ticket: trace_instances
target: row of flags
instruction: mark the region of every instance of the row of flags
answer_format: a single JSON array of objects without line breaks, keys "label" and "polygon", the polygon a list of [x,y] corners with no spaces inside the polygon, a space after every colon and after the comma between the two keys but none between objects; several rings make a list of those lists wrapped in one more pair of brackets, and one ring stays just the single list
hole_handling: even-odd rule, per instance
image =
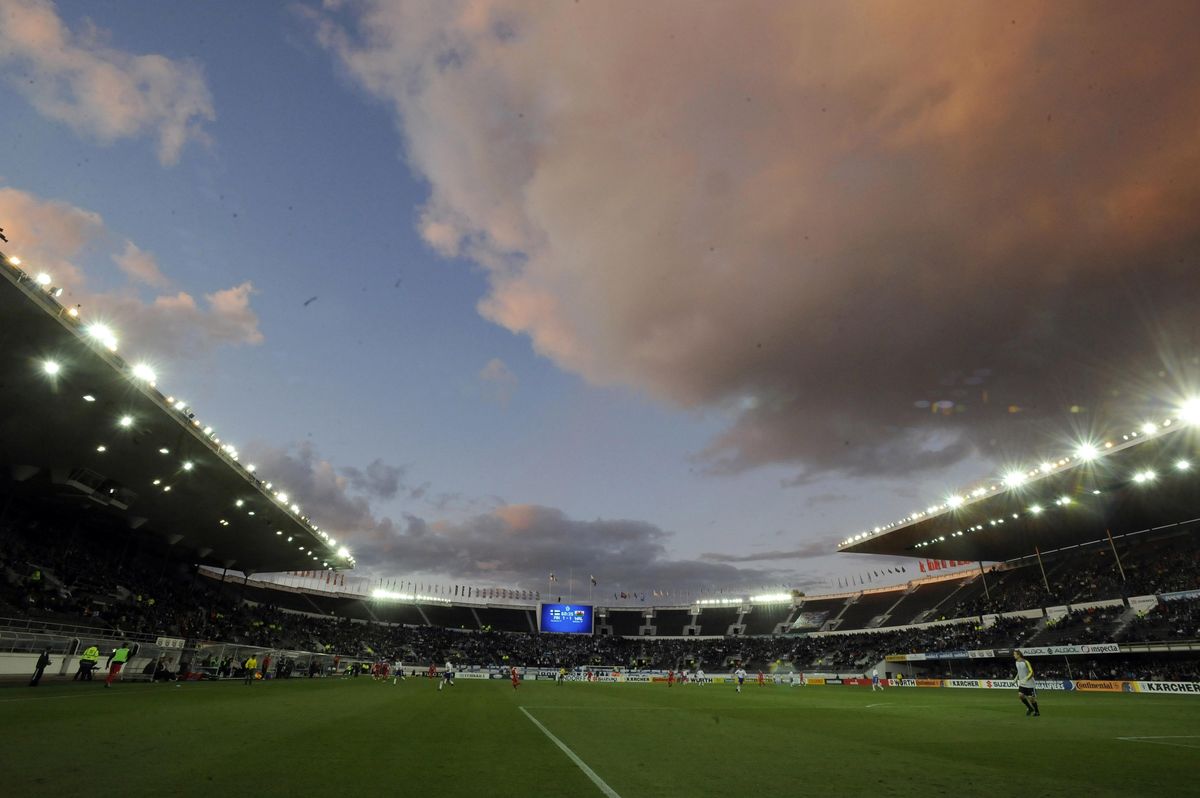
[{"label": "row of flags", "polygon": [[378,588],[394,592],[464,598],[494,598],[520,600],[540,600],[541,596],[540,591],[461,585],[448,585],[400,580],[386,580],[380,579]]},{"label": "row of flags", "polygon": [[319,580],[324,579],[325,585],[336,586],[345,586],[345,574],[329,571],[288,571],[289,575]]},{"label": "row of flags", "polygon": [[968,565],[974,565],[973,561],[953,560],[926,560],[919,564],[922,573],[931,572]]},{"label": "row of flags", "polygon": [[906,574],[906,567],[894,567],[865,572],[861,574],[838,579],[837,588],[844,588],[867,585],[873,583],[875,579],[881,579],[890,575]]}]

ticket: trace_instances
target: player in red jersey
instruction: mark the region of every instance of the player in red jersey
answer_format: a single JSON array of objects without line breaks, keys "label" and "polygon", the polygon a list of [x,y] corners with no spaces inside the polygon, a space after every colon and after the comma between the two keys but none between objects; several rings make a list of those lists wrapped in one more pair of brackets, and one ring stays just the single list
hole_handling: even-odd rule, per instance
[{"label": "player in red jersey", "polygon": [[760,670],[757,675],[757,682],[759,686],[764,686],[766,685],[764,673]]},{"label": "player in red jersey", "polygon": [[510,674],[512,686],[515,691],[519,687],[519,678],[516,667],[512,666],[510,669]]},{"label": "player in red jersey", "polygon": [[431,663],[427,673],[427,678],[435,678],[437,674],[436,665]]},{"label": "player in red jersey", "polygon": [[672,687],[675,681],[675,676],[673,670],[668,670],[667,681],[668,687]]}]

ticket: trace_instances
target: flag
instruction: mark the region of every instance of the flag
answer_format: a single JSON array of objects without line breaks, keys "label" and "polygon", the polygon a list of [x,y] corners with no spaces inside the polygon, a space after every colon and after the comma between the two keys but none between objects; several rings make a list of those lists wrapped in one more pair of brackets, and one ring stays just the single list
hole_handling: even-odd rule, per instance
[{"label": "flag", "polygon": [[594,575],[589,576],[592,587],[596,587],[598,583]]},{"label": "flag", "polygon": [[557,582],[557,577],[552,571],[549,575],[549,581],[552,582]]}]

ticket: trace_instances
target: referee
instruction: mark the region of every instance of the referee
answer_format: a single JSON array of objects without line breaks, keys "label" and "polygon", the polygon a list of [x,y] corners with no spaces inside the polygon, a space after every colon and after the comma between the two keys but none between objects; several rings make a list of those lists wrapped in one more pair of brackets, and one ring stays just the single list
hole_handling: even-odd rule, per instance
[{"label": "referee", "polygon": [[1016,681],[1020,701],[1027,707],[1026,716],[1040,716],[1034,681],[1034,673],[1031,665],[1019,650],[1015,650],[1014,655],[1016,667]]}]

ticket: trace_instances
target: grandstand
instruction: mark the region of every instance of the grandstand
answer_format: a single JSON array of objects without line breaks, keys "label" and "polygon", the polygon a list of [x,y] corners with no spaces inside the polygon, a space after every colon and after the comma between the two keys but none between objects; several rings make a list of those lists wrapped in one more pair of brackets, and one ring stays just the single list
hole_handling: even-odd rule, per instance
[{"label": "grandstand", "polygon": [[[1009,651],[1018,646],[1069,649],[1086,672],[1168,673],[1194,678],[1200,643],[1200,509],[1195,500],[1197,446],[1194,407],[1101,443],[1094,453],[1064,456],[845,541],[842,551],[977,563],[967,571],[928,574],[904,583],[825,595],[700,599],[687,605],[598,606],[593,636],[572,637],[538,633],[538,601],[419,597],[345,589],[326,570],[353,565],[348,553],[206,427],[186,404],[159,392],[151,375],[119,358],[112,345],[19,268],[8,266],[0,283],[0,313],[12,320],[0,367],[15,378],[1,386],[0,493],[6,511],[0,518],[0,634],[8,649],[3,672],[23,673],[33,650],[49,646],[67,664],[84,642],[137,641],[142,666],[172,655],[180,672],[199,678],[234,674],[242,651],[271,650],[279,675],[327,673],[338,664],[393,657],[420,667],[449,660],[479,667],[661,669],[734,667],[855,677],[881,665],[893,677],[1007,676]],[[324,583],[286,585],[254,574],[294,570],[324,573]],[[55,370],[37,358],[46,351],[60,352]],[[122,430],[98,438],[97,428]]]}]

